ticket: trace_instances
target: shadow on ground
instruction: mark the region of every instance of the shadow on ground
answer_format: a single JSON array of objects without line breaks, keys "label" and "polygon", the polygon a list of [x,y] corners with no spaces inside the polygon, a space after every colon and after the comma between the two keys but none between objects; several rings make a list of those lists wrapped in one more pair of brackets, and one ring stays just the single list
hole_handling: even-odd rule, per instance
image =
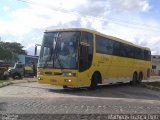
[{"label": "shadow on ground", "polygon": [[[143,83],[140,85],[132,86],[128,83],[115,84],[107,85],[103,85],[99,86],[97,90],[89,90],[89,89],[84,87],[80,88],[71,88],[63,89],[62,87],[43,85],[35,83],[33,84],[35,85],[29,84],[31,85],[25,85],[15,84],[14,86],[24,87],[36,89],[40,89],[45,91],[47,91],[47,93],[51,93],[51,95],[55,93],[59,93],[62,96],[74,96],[91,97],[95,97],[112,98],[121,98],[138,99],[155,100],[160,100],[160,92],[158,91],[152,90],[144,87],[143,84]],[[43,91],[42,92],[43,95]]]},{"label": "shadow on ground", "polygon": [[124,98],[141,99],[156,100],[160,100],[160,92],[148,89],[143,86],[143,84],[134,86],[132,86],[128,83],[122,83],[120,84],[104,85],[99,86],[97,90],[90,90],[87,88],[75,88],[59,89],[48,89],[49,92],[64,94],[79,96],[83,96],[98,97],[105,97],[120,98]]}]

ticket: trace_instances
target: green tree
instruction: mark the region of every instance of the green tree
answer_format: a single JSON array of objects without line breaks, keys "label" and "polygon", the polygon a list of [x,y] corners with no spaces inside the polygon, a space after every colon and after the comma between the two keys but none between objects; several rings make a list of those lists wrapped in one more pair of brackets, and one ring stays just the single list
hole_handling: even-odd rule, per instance
[{"label": "green tree", "polygon": [[0,60],[11,61],[12,60],[16,60],[17,59],[17,55],[20,54],[26,55],[27,53],[24,49],[23,51],[24,45],[23,47],[20,43],[14,42],[6,42],[0,41]]}]

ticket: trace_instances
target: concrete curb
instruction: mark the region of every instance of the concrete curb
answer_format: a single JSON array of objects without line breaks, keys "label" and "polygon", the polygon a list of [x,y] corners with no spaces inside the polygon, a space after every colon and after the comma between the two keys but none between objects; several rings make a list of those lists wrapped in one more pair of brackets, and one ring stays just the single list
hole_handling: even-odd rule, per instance
[{"label": "concrete curb", "polygon": [[160,82],[160,79],[150,79],[148,80],[143,80],[141,81],[145,83],[150,82]]},{"label": "concrete curb", "polygon": [[143,86],[149,89],[160,91],[160,88],[159,87],[151,86],[153,85],[143,84]]},{"label": "concrete curb", "polygon": [[25,80],[21,79],[23,80],[11,80],[6,82],[0,83],[0,88],[3,87],[13,84],[25,83],[30,82],[37,82],[39,80],[35,79],[27,79],[29,80],[23,79]]}]

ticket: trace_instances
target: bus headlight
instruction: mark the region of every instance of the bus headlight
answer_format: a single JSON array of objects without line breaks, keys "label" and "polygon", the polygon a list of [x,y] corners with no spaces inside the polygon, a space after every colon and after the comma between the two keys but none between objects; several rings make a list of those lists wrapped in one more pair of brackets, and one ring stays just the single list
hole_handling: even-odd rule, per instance
[{"label": "bus headlight", "polygon": [[72,80],[68,79],[63,80],[66,82],[72,82]]},{"label": "bus headlight", "polygon": [[75,77],[76,75],[76,73],[67,72],[63,72],[62,75],[64,76],[68,76]]},{"label": "bus headlight", "polygon": [[38,77],[38,80],[43,80],[43,78]]}]

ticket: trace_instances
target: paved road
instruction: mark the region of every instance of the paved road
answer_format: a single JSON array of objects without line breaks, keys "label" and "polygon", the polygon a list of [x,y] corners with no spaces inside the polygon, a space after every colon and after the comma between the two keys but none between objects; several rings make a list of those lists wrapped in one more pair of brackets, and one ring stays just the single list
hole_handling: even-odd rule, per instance
[{"label": "paved road", "polygon": [[56,113],[80,113],[84,114],[89,113],[99,113],[103,114],[108,113],[120,113],[118,114],[127,113],[136,114],[145,113],[156,114],[160,113],[160,92],[148,89],[141,86],[130,86],[129,84],[111,85],[101,86],[98,90],[92,91],[85,88],[77,89],[64,89],[60,87],[45,85],[41,85],[35,82],[31,83],[24,83],[16,84],[0,88],[0,113],[14,113],[18,114],[19,113],[23,114],[28,113],[28,114],[35,113],[45,113],[49,114]]}]

